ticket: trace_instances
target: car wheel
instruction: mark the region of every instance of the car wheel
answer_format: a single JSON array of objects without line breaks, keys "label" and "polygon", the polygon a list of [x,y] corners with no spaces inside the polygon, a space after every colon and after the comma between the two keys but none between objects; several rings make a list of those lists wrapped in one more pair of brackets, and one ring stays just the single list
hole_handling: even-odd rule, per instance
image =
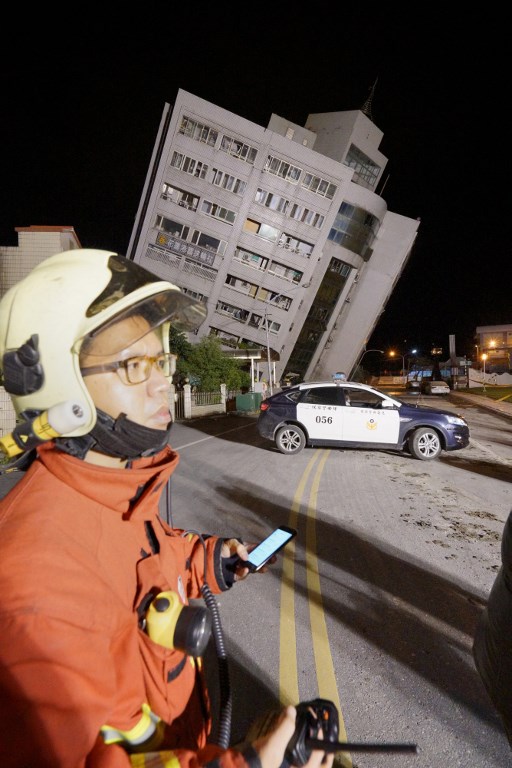
[{"label": "car wheel", "polygon": [[303,450],[306,444],[306,440],[305,435],[302,429],[294,425],[287,425],[280,428],[277,433],[275,439],[276,444],[280,452],[284,454],[296,454]]},{"label": "car wheel", "polygon": [[441,452],[442,448],[441,442],[439,436],[435,430],[427,427],[421,427],[414,431],[408,440],[408,447],[413,457],[420,460],[429,460],[437,458]]}]

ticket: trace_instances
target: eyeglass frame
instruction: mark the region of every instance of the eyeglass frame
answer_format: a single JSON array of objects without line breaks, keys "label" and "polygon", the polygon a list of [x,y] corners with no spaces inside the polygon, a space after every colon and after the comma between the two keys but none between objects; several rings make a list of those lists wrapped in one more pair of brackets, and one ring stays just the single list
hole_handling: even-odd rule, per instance
[{"label": "eyeglass frame", "polygon": [[[121,360],[94,366],[88,366],[80,369],[81,374],[86,376],[106,372],[117,372],[123,368],[126,376],[126,381],[119,377],[123,383],[129,386],[134,386],[145,382],[150,378],[152,370],[155,366],[158,360],[164,359],[169,366],[169,371],[171,361],[174,356],[171,352],[162,352],[155,356],[145,355],[139,355]],[[134,382],[130,381],[128,371],[128,365],[134,361],[145,361],[150,363],[147,375],[139,381]],[[170,375],[165,374],[161,369],[157,368],[166,378],[170,378]]]}]

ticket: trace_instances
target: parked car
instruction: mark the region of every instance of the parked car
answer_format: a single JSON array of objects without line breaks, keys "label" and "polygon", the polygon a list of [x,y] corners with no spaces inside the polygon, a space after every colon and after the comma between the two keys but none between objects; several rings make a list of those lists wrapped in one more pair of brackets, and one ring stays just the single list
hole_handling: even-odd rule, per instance
[{"label": "parked car", "polygon": [[418,379],[411,379],[406,382],[405,389],[408,394],[420,394],[421,385],[421,381]]},{"label": "parked car", "polygon": [[450,393],[450,389],[448,385],[445,381],[441,380],[436,380],[424,379],[421,384],[421,392],[425,394],[434,395],[440,394],[441,395],[445,395]]},{"label": "parked car", "polygon": [[273,441],[282,454],[296,454],[306,447],[322,446],[326,447],[390,449],[409,452],[415,459],[428,460],[437,458],[442,450],[452,451],[468,447],[470,434],[468,424],[462,417],[449,411],[407,403],[383,393],[368,385],[348,381],[304,382],[272,395],[261,402],[257,425],[260,436]]}]

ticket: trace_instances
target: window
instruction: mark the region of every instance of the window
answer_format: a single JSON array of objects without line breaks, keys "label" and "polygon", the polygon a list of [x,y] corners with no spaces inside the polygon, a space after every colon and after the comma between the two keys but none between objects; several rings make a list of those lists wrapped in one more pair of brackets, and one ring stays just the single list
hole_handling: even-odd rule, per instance
[{"label": "window", "polygon": [[188,192],[187,191],[171,185],[167,183],[163,183],[162,188],[162,198],[165,200],[169,200],[187,209],[196,210],[199,201],[199,197]]},{"label": "window", "polygon": [[301,186],[315,193],[328,199],[332,199],[337,191],[337,186],[321,178],[310,173],[306,173]]},{"label": "window", "polygon": [[270,333],[277,334],[279,333],[281,326],[281,324],[274,321],[272,321],[267,317],[268,326],[268,330]]},{"label": "window", "polygon": [[255,202],[270,209],[278,212],[285,213],[291,202],[285,198],[262,189],[258,189],[255,196]]},{"label": "window", "polygon": [[346,390],[351,407],[363,407],[375,409],[376,408],[381,408],[382,404],[382,398],[372,392],[351,388]]},{"label": "window", "polygon": [[182,293],[183,293],[202,302],[202,303],[206,303],[208,298],[206,295],[196,291],[190,290],[192,289],[185,288],[181,288]]},{"label": "window", "polygon": [[244,231],[252,233],[266,239],[273,241],[277,241],[280,233],[279,229],[270,226],[254,220],[246,219],[243,227]]},{"label": "window", "polygon": [[292,207],[290,214],[290,218],[300,221],[310,226],[321,228],[324,222],[325,218],[324,216],[300,205],[294,204]]},{"label": "window", "polygon": [[262,287],[260,287],[256,297],[258,300],[273,304],[271,305],[288,311],[292,303],[292,299],[281,294],[274,290],[270,290]]},{"label": "window", "polygon": [[206,234],[199,230],[191,231],[189,227],[161,215],[156,215],[155,226],[160,232],[157,238],[157,242],[170,248],[176,253],[181,253],[192,256],[208,264],[213,265],[216,255],[223,256],[228,242]]},{"label": "window", "polygon": [[171,159],[171,166],[177,168],[181,169],[182,166],[185,158],[185,155],[182,154],[175,151],[174,151],[173,155]]},{"label": "window", "polygon": [[210,252],[223,256],[227,246],[227,241],[222,240],[207,234],[199,230],[194,230],[191,237],[191,242],[195,243]]},{"label": "window", "polygon": [[166,200],[171,198],[173,191],[173,187],[166,183],[165,182],[162,186],[162,198]]},{"label": "window", "polygon": [[235,276],[227,274],[225,284],[230,286],[230,287],[243,293],[251,297],[255,296],[258,289],[258,286],[243,280]]},{"label": "window", "polygon": [[376,236],[380,221],[374,216],[363,209],[344,202],[340,207],[328,236],[328,239],[360,255],[363,259],[368,260],[372,253],[371,248]]},{"label": "window", "polygon": [[247,184],[246,182],[220,170],[213,168],[212,171],[212,176],[210,180],[217,187],[231,191],[241,196],[245,191]]},{"label": "window", "polygon": [[207,215],[217,219],[222,220],[230,224],[234,223],[236,216],[235,212],[224,207],[204,199],[201,205],[201,211]]},{"label": "window", "polygon": [[216,311],[222,314],[230,315],[235,319],[241,322],[245,322],[249,315],[248,311],[236,306],[230,304],[224,301],[218,300],[216,307]]},{"label": "window", "polygon": [[275,291],[271,291],[269,295],[268,301],[272,303],[272,305],[288,311],[292,304],[292,299],[289,297],[280,294]]},{"label": "window", "polygon": [[255,328],[259,328],[260,325],[263,319],[264,318],[260,315],[253,313],[251,313],[250,320],[249,318],[248,325]]},{"label": "window", "polygon": [[156,228],[161,230],[174,236],[182,239],[186,239],[190,230],[188,227],[181,223],[159,215],[157,215],[155,224]]},{"label": "window", "polygon": [[248,266],[261,270],[266,270],[269,260],[269,259],[241,248],[236,248],[233,259],[239,261]]},{"label": "window", "polygon": [[353,145],[351,145],[343,163],[346,166],[355,170],[354,178],[365,183],[370,188],[375,188],[381,169],[381,168],[364,153]]},{"label": "window", "polygon": [[303,276],[303,272],[297,271],[297,270],[275,261],[271,261],[269,268],[269,273],[282,277],[290,281],[295,284],[299,284]]},{"label": "window", "polygon": [[338,387],[316,387],[307,391],[301,399],[301,404],[329,405],[336,406],[340,404],[340,401],[338,395]]},{"label": "window", "polygon": [[286,250],[299,254],[304,257],[309,257],[313,251],[314,245],[305,241],[300,240],[294,236],[283,233],[278,243],[278,245],[282,247]]},{"label": "window", "polygon": [[182,170],[187,173],[194,176],[194,177],[204,179],[208,170],[208,165],[180,153],[174,151],[171,161],[171,166],[178,169]]},{"label": "window", "polygon": [[330,262],[328,267],[328,271],[338,274],[342,277],[346,278],[349,275],[352,268],[350,265],[336,258],[332,258]]},{"label": "window", "polygon": [[205,143],[214,147],[218,137],[218,132],[214,129],[206,125],[185,116],[183,116],[181,125],[178,132],[202,143]]},{"label": "window", "polygon": [[253,147],[244,143],[240,140],[226,135],[223,135],[220,146],[220,150],[240,159],[252,165],[257,157],[257,150]]},{"label": "window", "polygon": [[292,165],[289,163],[274,156],[268,155],[264,170],[267,172],[285,179],[290,182],[297,183],[302,172],[302,169]]}]

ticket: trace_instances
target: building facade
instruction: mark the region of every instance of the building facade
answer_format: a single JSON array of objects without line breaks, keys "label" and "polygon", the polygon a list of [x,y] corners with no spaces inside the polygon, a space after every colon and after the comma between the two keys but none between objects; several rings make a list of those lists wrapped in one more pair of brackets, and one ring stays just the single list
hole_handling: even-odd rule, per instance
[{"label": "building facade", "polygon": [[14,227],[18,240],[18,246],[0,246],[0,296],[4,295],[9,289],[22,279],[36,266],[45,259],[57,253],[82,248],[73,226],[58,226],[32,225],[27,227]]},{"label": "building facade", "polygon": [[173,107],[165,105],[129,245],[127,256],[206,303],[209,312],[195,339],[211,334],[220,337],[226,350],[240,347],[260,349],[277,381],[287,377],[323,379],[340,370],[351,370],[370,336],[413,248],[419,222],[389,211],[383,198],[376,193],[388,161],[378,149],[383,134],[363,111],[310,114],[304,128],[274,114],[265,128],[180,89]]},{"label": "building facade", "polygon": [[481,369],[485,366],[487,372],[500,374],[505,373],[512,373],[511,357],[512,353],[512,324],[504,324],[502,325],[478,326],[475,332],[475,344],[476,362],[475,366]]}]

